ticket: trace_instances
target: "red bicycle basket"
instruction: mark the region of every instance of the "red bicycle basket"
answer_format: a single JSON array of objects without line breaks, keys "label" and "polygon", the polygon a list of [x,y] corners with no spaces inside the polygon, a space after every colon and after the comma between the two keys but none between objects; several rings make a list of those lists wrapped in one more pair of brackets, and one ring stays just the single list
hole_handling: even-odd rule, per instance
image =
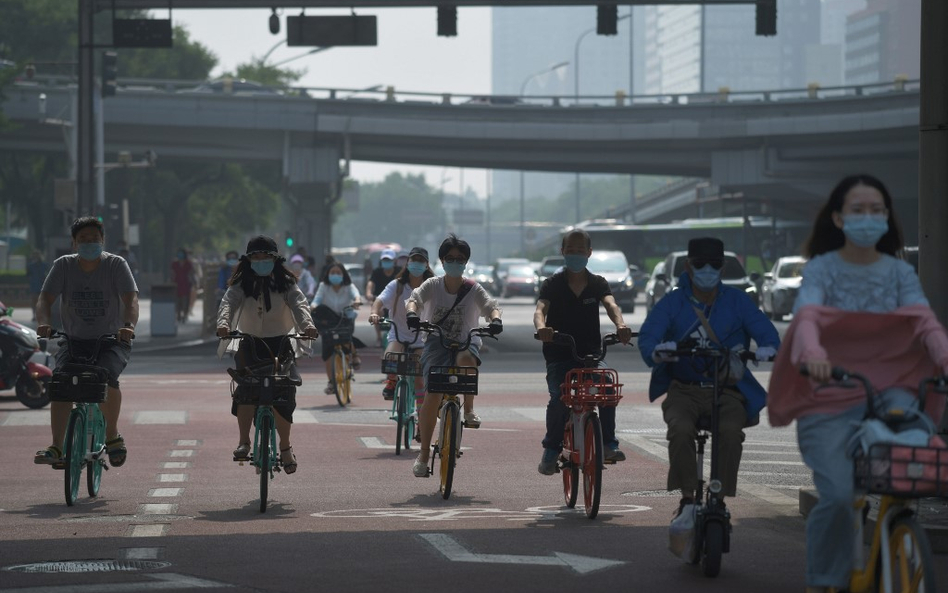
[{"label": "red bicycle basket", "polygon": [[597,405],[616,406],[621,398],[621,392],[622,384],[618,383],[618,375],[615,370],[604,368],[594,368],[590,369],[581,368],[570,370],[567,374],[565,380],[561,387],[561,399],[567,406],[582,405]]},{"label": "red bicycle basket", "polygon": [[872,445],[867,456],[861,454],[854,459],[855,479],[856,490],[878,494],[888,494],[908,498],[940,496],[948,496],[948,449],[935,447],[916,447],[885,443]]}]

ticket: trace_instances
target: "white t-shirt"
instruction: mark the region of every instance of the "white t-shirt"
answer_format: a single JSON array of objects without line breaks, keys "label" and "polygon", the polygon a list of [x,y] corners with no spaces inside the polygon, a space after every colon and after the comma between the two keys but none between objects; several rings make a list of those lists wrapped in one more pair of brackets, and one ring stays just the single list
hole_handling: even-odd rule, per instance
[{"label": "white t-shirt", "polygon": [[321,281],[311,304],[313,308],[323,304],[339,315],[343,315],[343,310],[352,303],[360,300],[360,293],[354,284],[346,285],[341,285],[338,291],[334,290],[329,284]]},{"label": "white t-shirt", "polygon": [[[396,340],[395,328],[397,328],[399,338],[403,341],[411,341],[414,347],[421,347],[427,334],[420,332],[416,335],[407,325],[405,305],[412,292],[410,285],[401,283],[397,280],[388,283],[377,298],[389,311],[389,315],[394,324],[388,333],[388,341],[393,344]],[[396,306],[396,296],[399,301]],[[397,295],[400,288],[401,294]]]},{"label": "white t-shirt", "polygon": [[[495,309],[499,308],[497,303],[479,283],[475,283],[471,290],[439,325],[443,328],[445,339],[460,341],[466,340],[468,332],[479,325],[479,317],[486,317]],[[435,324],[450,310],[458,295],[447,292],[444,285],[445,277],[434,277],[427,280],[413,291],[409,300],[414,303],[421,319]],[[480,337],[475,336],[470,343],[479,347],[482,341]]]}]

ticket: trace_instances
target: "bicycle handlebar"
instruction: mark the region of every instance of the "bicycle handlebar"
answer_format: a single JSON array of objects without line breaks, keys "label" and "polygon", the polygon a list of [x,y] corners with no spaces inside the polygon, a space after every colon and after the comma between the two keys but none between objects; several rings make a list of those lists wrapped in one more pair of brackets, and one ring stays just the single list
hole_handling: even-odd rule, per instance
[{"label": "bicycle handlebar", "polygon": [[753,361],[757,361],[756,352],[744,349],[736,351],[722,345],[714,345],[699,347],[696,340],[687,340],[678,344],[678,348],[673,351],[667,351],[669,355],[680,357],[719,358],[725,358],[729,356],[734,352],[738,352],[742,362]]},{"label": "bicycle handlebar", "polygon": [[458,352],[464,351],[469,349],[473,336],[486,337],[497,339],[488,326],[476,327],[469,330],[466,340],[463,343],[457,342],[446,343],[443,328],[427,321],[422,321],[417,331],[433,334],[437,335],[442,346],[446,349]]},{"label": "bicycle handlebar", "polygon": [[[608,347],[621,343],[618,337],[617,333],[609,333],[602,337],[601,342],[601,350],[595,354],[588,354],[581,357],[578,354],[574,337],[570,334],[554,331],[552,343],[564,346],[569,346],[573,357],[578,362],[591,365],[595,365],[604,360]],[[539,340],[539,334],[535,331],[534,339]],[[633,338],[638,336],[638,332],[632,332]]]},{"label": "bicycle handlebar", "polygon": [[[250,338],[263,339],[262,337],[232,329],[227,336],[218,336],[218,340],[225,340],[241,338]],[[276,337],[280,337],[283,339],[291,338],[299,340],[314,340],[316,338],[302,334],[288,334],[281,336],[273,336]]]},{"label": "bicycle handlebar", "polygon": [[[380,324],[385,323],[389,323],[394,330],[395,336],[395,341],[401,344],[407,349],[417,343],[416,340],[408,341],[401,340],[400,337],[397,324],[393,319],[379,315],[377,323]],[[417,332],[414,333],[417,339]]]},{"label": "bicycle handlebar", "polygon": [[[833,366],[831,372],[832,381],[842,387],[853,387],[851,380],[858,381],[862,386],[866,394],[868,403],[865,418],[878,418],[874,398],[879,395],[869,379],[865,375],[837,366]],[[934,391],[941,393],[948,393],[948,377],[942,375],[921,379],[917,394],[919,401],[919,409],[924,411],[927,395],[927,388],[930,386],[934,387]],[[808,369],[804,363],[798,369],[801,375],[809,376]]]}]

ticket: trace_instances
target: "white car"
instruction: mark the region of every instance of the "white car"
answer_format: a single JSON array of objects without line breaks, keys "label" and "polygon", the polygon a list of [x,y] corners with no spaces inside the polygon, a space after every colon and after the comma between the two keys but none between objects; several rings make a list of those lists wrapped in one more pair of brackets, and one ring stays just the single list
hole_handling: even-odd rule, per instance
[{"label": "white car", "polygon": [[807,261],[804,257],[795,256],[778,258],[771,271],[766,273],[761,288],[761,308],[771,319],[778,320],[791,313],[802,281],[802,271]]}]

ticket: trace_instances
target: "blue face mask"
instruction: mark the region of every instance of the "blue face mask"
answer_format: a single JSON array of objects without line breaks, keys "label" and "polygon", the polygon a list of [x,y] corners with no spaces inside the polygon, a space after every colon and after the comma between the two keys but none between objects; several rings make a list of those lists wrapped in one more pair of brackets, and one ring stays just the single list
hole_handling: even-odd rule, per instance
[{"label": "blue face mask", "polygon": [[427,268],[427,264],[423,262],[410,262],[407,264],[407,268],[412,277],[417,277],[422,276]]},{"label": "blue face mask", "polygon": [[268,260],[251,261],[251,267],[254,272],[259,276],[267,276],[271,274],[274,268],[274,260]]},{"label": "blue face mask", "polygon": [[714,268],[709,264],[692,271],[692,281],[694,286],[700,290],[708,292],[712,291],[720,282],[721,274],[721,270]]},{"label": "blue face mask", "polygon": [[238,259],[226,259],[226,264],[231,267],[234,267],[238,265],[239,261]]},{"label": "blue face mask", "polygon": [[343,281],[343,274],[329,274],[328,279],[332,285],[336,286],[340,285]]},{"label": "blue face mask", "polygon": [[381,260],[381,266],[383,270],[390,270],[394,268],[394,261],[390,260]]},{"label": "blue face mask", "polygon": [[94,242],[96,243],[79,243],[77,246],[77,252],[80,258],[89,261],[93,261],[99,258],[103,251],[103,247],[102,243]]},{"label": "blue face mask", "polygon": [[462,263],[443,263],[444,270],[446,275],[448,276],[457,278],[462,276],[466,266],[466,264]]},{"label": "blue face mask", "polygon": [[881,238],[888,230],[888,223],[886,215],[876,214],[848,214],[843,217],[843,232],[850,241],[861,247],[874,247]]},{"label": "blue face mask", "polygon": [[576,273],[580,272],[586,268],[589,259],[586,255],[576,254],[565,254],[564,257],[566,268],[570,271]]}]

